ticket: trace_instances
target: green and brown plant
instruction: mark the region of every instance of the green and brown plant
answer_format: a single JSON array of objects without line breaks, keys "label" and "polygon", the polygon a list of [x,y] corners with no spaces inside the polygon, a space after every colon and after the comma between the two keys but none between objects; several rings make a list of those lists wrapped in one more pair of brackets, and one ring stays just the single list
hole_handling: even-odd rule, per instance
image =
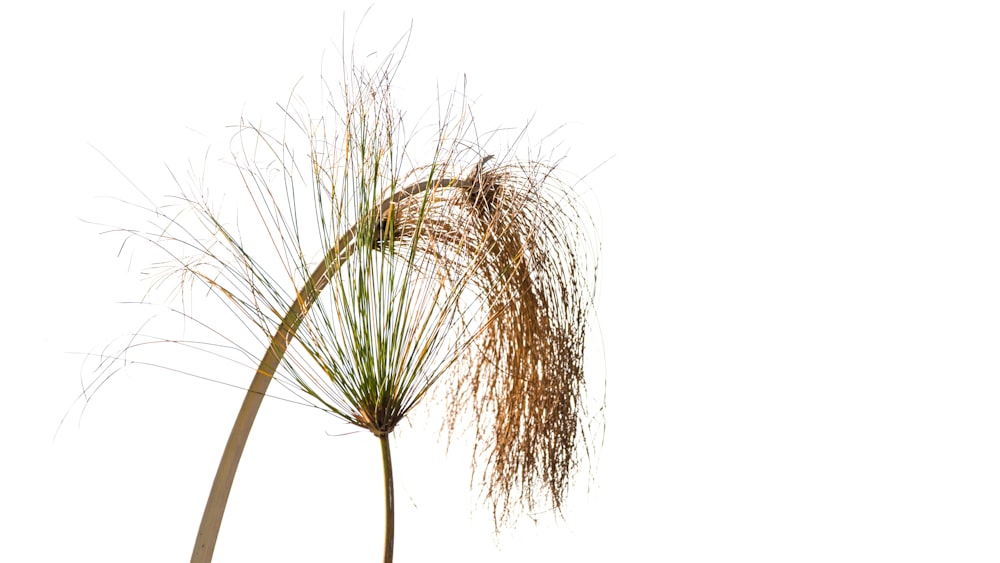
[{"label": "green and brown plant", "polygon": [[590,450],[589,427],[596,417],[588,408],[583,355],[594,293],[597,254],[591,223],[574,189],[557,174],[557,164],[535,155],[518,157],[519,138],[497,159],[480,144],[464,97],[454,95],[442,107],[437,129],[422,165],[413,165],[423,147],[406,134],[402,117],[390,98],[390,84],[397,68],[389,58],[370,72],[350,66],[333,114],[315,118],[289,104],[283,109],[287,125],[279,135],[245,123],[238,128],[234,158],[259,236],[252,236],[245,217],[233,223],[212,204],[205,190],[182,189],[179,207],[152,207],[154,229],[128,231],[166,253],[164,278],[189,299],[197,288],[218,299],[267,342],[229,437],[206,505],[191,562],[211,561],[230,490],[250,429],[274,378],[337,418],[371,432],[381,443],[385,488],[385,562],[392,561],[395,511],[389,434],[435,387],[443,385],[442,427],[452,433],[471,424],[474,440],[473,469],[481,478],[498,527],[515,519],[522,509],[560,511],[573,477]]}]

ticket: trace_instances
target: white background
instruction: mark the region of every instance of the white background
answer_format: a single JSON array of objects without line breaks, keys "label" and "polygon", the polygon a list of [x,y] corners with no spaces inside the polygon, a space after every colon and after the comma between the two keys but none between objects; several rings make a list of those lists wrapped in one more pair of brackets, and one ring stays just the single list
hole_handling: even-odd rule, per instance
[{"label": "white background", "polygon": [[[592,483],[576,489],[563,522],[546,515],[493,539],[487,511],[477,508],[461,446],[446,456],[432,419],[420,418],[397,434],[397,561],[995,561],[1000,559],[1000,191],[1000,17],[990,2],[686,2],[647,3],[443,2],[377,3],[355,33],[364,2],[178,2],[155,5],[130,2],[20,3],[0,16],[2,125],[3,391],[0,395],[0,561],[186,561],[221,449],[242,393],[165,370],[137,369],[114,376],[80,415],[79,384],[92,378],[81,356],[136,328],[151,312],[120,304],[143,296],[141,253],[117,256],[121,239],[85,222],[122,208],[103,196],[136,198],[136,192],[94,146],[155,200],[176,191],[166,166],[180,173],[226,154],[227,126],[273,115],[298,80],[341,71],[336,47],[345,36],[385,53],[413,23],[412,37],[396,87],[400,105],[416,118],[465,75],[481,126],[521,127],[533,116],[532,141],[549,143],[569,152],[564,168],[581,175],[607,160],[579,186],[593,194],[604,243],[598,317],[589,366],[597,392],[607,382],[607,431]],[[346,428],[308,408],[266,402],[239,470],[215,561],[380,561],[382,509],[378,443],[368,435],[329,436]],[[238,188],[238,178],[218,175],[212,193]],[[202,374],[237,383],[251,374]],[[123,227],[143,218],[123,213],[112,218]]]}]

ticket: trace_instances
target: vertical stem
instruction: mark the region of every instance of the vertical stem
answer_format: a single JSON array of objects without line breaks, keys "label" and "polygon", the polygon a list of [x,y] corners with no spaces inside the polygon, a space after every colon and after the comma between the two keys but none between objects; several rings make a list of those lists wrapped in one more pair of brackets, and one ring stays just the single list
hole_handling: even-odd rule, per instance
[{"label": "vertical stem", "polygon": [[385,497],[385,509],[386,519],[385,532],[384,563],[392,563],[393,557],[394,527],[394,497],[392,467],[389,442],[389,438],[387,434],[382,434],[379,438],[381,445],[384,473]]}]

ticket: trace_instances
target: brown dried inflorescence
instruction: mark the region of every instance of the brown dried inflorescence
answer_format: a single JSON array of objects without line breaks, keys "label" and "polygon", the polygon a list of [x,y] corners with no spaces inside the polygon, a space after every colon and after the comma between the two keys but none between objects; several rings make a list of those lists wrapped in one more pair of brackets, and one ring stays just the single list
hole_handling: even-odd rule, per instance
[{"label": "brown dried inflorescence", "polygon": [[[423,240],[423,249],[437,256],[436,265],[446,264],[441,271],[456,273],[481,302],[477,320],[464,319],[477,334],[452,372],[452,386],[447,402],[446,427],[454,433],[470,418],[474,429],[474,467],[481,469],[487,501],[492,505],[498,527],[517,515],[519,506],[532,511],[550,507],[559,513],[572,476],[585,450],[588,413],[585,407],[584,346],[593,295],[596,268],[583,214],[573,193],[553,175],[553,167],[537,162],[502,164],[491,168],[488,157],[479,162],[466,180],[446,190],[434,190],[431,205],[417,197],[399,202],[389,223],[394,225],[396,242],[416,236]],[[422,234],[416,235],[418,217]]]}]

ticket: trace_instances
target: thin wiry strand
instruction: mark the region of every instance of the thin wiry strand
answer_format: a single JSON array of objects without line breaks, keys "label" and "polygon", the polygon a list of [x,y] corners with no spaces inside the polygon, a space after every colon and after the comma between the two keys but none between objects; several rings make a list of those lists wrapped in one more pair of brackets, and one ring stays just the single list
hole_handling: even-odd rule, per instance
[{"label": "thin wiry strand", "polygon": [[[231,232],[216,218],[216,214],[206,202],[183,193],[177,199],[182,205],[185,211],[167,214],[165,208],[144,209],[151,214],[153,227],[147,231],[129,230],[129,238],[139,238],[166,254],[166,259],[155,263],[144,272],[152,279],[151,290],[176,280],[176,284],[168,297],[180,296],[182,305],[177,312],[191,321],[197,320],[189,311],[192,297],[201,291],[221,298],[223,304],[230,308],[247,328],[269,330],[273,323],[266,322],[268,315],[277,316],[284,295],[264,269],[256,267],[251,257],[244,252],[236,233]],[[272,308],[261,307],[261,303],[272,303]],[[143,300],[150,298],[148,293]]]},{"label": "thin wiry strand", "polygon": [[[95,362],[92,368],[93,378],[86,382],[81,380],[80,400],[85,406],[114,375],[137,368],[150,368],[172,377],[193,378],[245,391],[245,385],[228,381],[224,374],[228,372],[246,373],[260,360],[256,356],[260,347],[259,339],[248,342],[229,327],[222,331],[216,323],[208,324],[187,311],[170,307],[155,306],[158,312],[143,322],[140,328],[115,342],[110,342],[97,352],[86,354],[87,362]],[[172,321],[176,327],[178,319],[184,327],[185,336],[169,338],[162,336],[161,321]],[[279,396],[270,395],[276,399],[292,402],[302,406],[316,408],[312,404]],[[256,328],[243,322],[243,327],[248,330],[244,335],[256,335]],[[154,306],[146,301],[127,304],[148,307]],[[177,362],[181,356],[185,364]],[[225,306],[227,301],[219,301]]]}]

